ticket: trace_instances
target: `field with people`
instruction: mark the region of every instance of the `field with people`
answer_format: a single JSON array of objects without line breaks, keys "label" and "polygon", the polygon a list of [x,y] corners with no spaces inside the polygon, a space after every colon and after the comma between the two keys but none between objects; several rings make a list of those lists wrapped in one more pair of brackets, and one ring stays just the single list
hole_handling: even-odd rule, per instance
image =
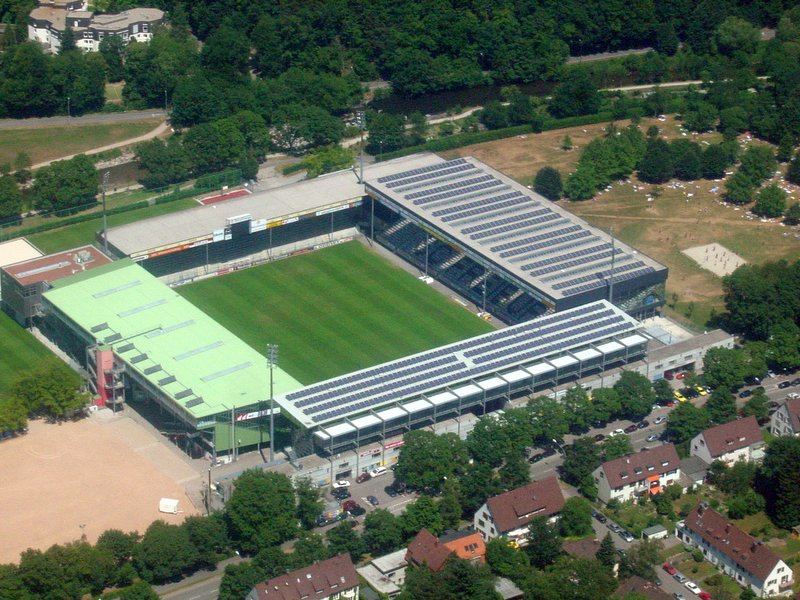
[{"label": "field with people", "polygon": [[[669,267],[670,275],[667,284],[668,312],[701,328],[713,312],[722,310],[722,279],[683,254],[686,249],[716,242],[750,263],[796,258],[800,252],[800,230],[783,225],[779,219],[761,219],[751,214],[745,208],[722,203],[724,181],[700,180],[683,182],[674,180],[662,185],[643,184],[634,174],[628,181],[613,183],[590,200],[580,201],[560,200],[562,206],[608,232],[612,229],[615,236]],[[547,166],[558,168],[564,178],[575,169],[582,149],[593,139],[603,135],[607,124],[597,124],[527,135],[474,145],[449,152],[445,156],[474,156],[531,187],[537,170]],[[639,126],[643,132],[652,125],[658,126],[662,136],[669,140],[688,138],[703,145],[721,140],[719,133],[692,134],[683,132],[680,122],[669,116],[665,120],[643,119]],[[777,176],[773,179],[789,191],[789,203],[800,201],[800,189]],[[742,149],[756,142],[744,135],[738,139]],[[572,149],[564,149],[565,136],[570,138]],[[626,120],[617,124],[620,130],[629,124]]]},{"label": "field with people", "polygon": [[392,265],[357,242],[350,243],[180,287],[176,290],[261,353],[269,343],[279,344],[279,365],[305,385],[490,331],[490,325],[406,272]]}]

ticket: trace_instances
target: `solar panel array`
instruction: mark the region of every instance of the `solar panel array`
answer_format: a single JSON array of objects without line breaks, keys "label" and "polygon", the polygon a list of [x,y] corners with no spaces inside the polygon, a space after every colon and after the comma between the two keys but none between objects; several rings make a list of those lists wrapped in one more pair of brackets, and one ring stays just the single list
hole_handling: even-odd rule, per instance
[{"label": "solar panel array", "polygon": [[306,387],[279,399],[280,405],[287,405],[315,424],[321,424],[377,409],[394,402],[433,392],[499,371],[592,344],[598,344],[617,336],[627,335],[636,329],[638,323],[607,302],[599,301],[574,309],[545,316],[494,332]]},{"label": "solar panel array", "polygon": [[[515,273],[525,282],[552,297],[554,301],[609,286],[612,280],[610,239],[603,234],[591,229],[581,220],[556,208],[550,203],[515,183],[504,179],[477,161],[459,158],[407,171],[386,175],[368,183],[382,194],[459,240],[467,247]],[[664,268],[626,247],[618,244],[613,254],[615,283],[646,275]]]}]

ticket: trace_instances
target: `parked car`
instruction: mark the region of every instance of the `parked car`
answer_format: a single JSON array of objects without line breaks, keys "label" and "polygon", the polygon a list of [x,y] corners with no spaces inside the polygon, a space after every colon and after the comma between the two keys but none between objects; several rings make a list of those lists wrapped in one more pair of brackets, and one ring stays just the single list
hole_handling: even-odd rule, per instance
[{"label": "parked car", "polygon": [[378,506],[379,505],[379,501],[377,497],[373,495],[369,495],[368,497],[367,495],[367,500],[370,504],[374,506]]},{"label": "parked car", "polygon": [[346,500],[342,505],[342,509],[348,513],[352,516],[358,516],[363,515],[366,511],[363,507],[353,500]]},{"label": "parked car", "polygon": [[791,385],[794,386],[800,385],[800,378],[796,378],[791,381]]},{"label": "parked car", "polygon": [[315,525],[318,527],[323,527],[344,520],[347,516],[348,512],[342,512],[337,515],[333,517],[327,518],[322,514],[316,521]]},{"label": "parked car", "polygon": [[398,492],[394,485],[389,485],[391,486],[386,486],[384,489],[385,493],[391,498],[397,497],[398,493]]},{"label": "parked car", "polygon": [[373,469],[369,472],[371,478],[373,478],[386,474],[388,470],[386,467],[385,467],[380,466]]},{"label": "parked car", "polygon": [[351,483],[349,480],[337,480],[333,482],[332,488],[335,489],[346,488],[350,487]]},{"label": "parked car", "polygon": [[347,511],[349,511],[356,507],[360,506],[359,505],[355,500],[350,499],[343,502],[342,502],[341,506],[342,510]]},{"label": "parked car", "polygon": [[658,416],[654,421],[654,424],[658,425],[666,421],[667,420],[666,417],[662,416]]},{"label": "parked car", "polygon": [[343,500],[351,497],[351,494],[348,488],[341,488],[332,490],[331,495],[335,498],[339,500]]},{"label": "parked car", "polygon": [[685,402],[686,398],[680,391],[676,390],[673,393],[674,397],[680,402]]},{"label": "parked car", "polygon": [[792,386],[792,385],[791,381],[787,381],[789,380],[781,382],[778,385],[778,389],[785,389]]},{"label": "parked car", "polygon": [[685,387],[680,390],[683,395],[687,398],[689,399],[693,399],[698,397],[701,395],[693,388],[689,387]]},{"label": "parked car", "polygon": [[620,526],[613,522],[609,522],[607,526],[609,530],[616,533],[622,530]]},{"label": "parked car", "polygon": [[761,382],[761,378],[760,378],[756,376],[748,376],[744,378],[744,383],[748,385],[759,385]]},{"label": "parked car", "polygon": [[676,379],[680,380],[684,379],[687,375],[687,373],[682,371],[683,372],[676,373],[675,378]]},{"label": "parked car", "polygon": [[592,515],[597,521],[601,523],[605,523],[607,522],[607,518],[603,514],[598,511],[593,509],[592,511]]},{"label": "parked car", "polygon": [[608,437],[613,437],[618,435],[622,435],[626,432],[622,429],[618,428],[609,433]]},{"label": "parked car", "polygon": [[680,583],[683,583],[687,581],[686,577],[680,573],[676,573],[673,577],[674,577],[674,579]]},{"label": "parked car", "polygon": [[604,434],[598,434],[594,436],[595,443],[596,442],[601,442],[606,439]]},{"label": "parked car", "polygon": [[621,538],[625,541],[629,543],[633,542],[636,538],[629,532],[624,530],[619,533],[619,534]]},{"label": "parked car", "polygon": [[684,584],[687,589],[696,594],[700,594],[701,590],[694,582],[690,581],[686,581]]},{"label": "parked car", "polygon": [[703,591],[701,591],[698,595],[701,600],[712,600],[710,593]]},{"label": "parked car", "polygon": [[629,434],[634,432],[637,430],[637,426],[636,424],[632,424],[624,429],[624,433],[625,433]]},{"label": "parked car", "polygon": [[665,562],[662,566],[663,570],[669,574],[669,575],[674,576],[677,572],[677,571],[669,562]]},{"label": "parked car", "polygon": [[653,442],[658,440],[660,436],[656,434],[650,434],[646,439],[647,442]]},{"label": "parked car", "polygon": [[695,385],[694,388],[700,396],[704,396],[708,395],[708,392],[704,387],[699,385]]},{"label": "parked car", "polygon": [[364,472],[359,475],[356,479],[357,484],[358,483],[362,483],[367,481],[371,479],[371,474],[368,472]]},{"label": "parked car", "polygon": [[651,423],[647,420],[643,420],[637,424],[637,428],[639,429],[643,429],[647,428],[650,424]]},{"label": "parked car", "polygon": [[674,593],[673,596],[675,600],[686,600],[685,596],[683,594],[679,593]]},{"label": "parked car", "polygon": [[751,396],[752,396],[753,392],[751,390],[747,389],[745,390],[744,390],[738,394],[739,398],[747,398]]}]

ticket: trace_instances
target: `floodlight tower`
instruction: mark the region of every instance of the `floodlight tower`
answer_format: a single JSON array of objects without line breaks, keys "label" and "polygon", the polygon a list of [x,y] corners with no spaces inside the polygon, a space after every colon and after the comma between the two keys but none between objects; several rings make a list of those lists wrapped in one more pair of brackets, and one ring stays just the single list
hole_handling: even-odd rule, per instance
[{"label": "floodlight tower", "polygon": [[[268,344],[266,356],[269,370],[269,392],[270,414],[270,462],[273,462],[275,458],[274,439],[274,397],[273,374],[274,369],[277,365],[278,355],[278,346],[275,344]],[[260,427],[261,436],[263,440],[263,427]]]}]

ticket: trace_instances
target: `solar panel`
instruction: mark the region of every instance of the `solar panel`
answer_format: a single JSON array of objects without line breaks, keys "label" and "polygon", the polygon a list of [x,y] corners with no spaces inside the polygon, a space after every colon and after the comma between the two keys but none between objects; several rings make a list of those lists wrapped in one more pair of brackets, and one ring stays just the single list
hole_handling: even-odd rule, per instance
[{"label": "solar panel", "polygon": [[497,181],[490,175],[483,175],[476,177],[458,180],[458,182],[434,187],[404,195],[405,200],[413,200],[441,193],[455,191],[476,184],[493,181]]},{"label": "solar panel", "polygon": [[512,192],[479,200],[442,209],[433,211],[432,216],[438,217],[458,212],[483,205],[485,203],[496,202],[517,197],[525,197],[517,191]]},{"label": "solar panel", "polygon": [[170,376],[163,378],[158,381],[159,386],[164,386],[177,381],[175,377],[171,375]]},{"label": "solar panel", "polygon": [[185,389],[178,392],[174,395],[175,399],[180,399],[193,395],[193,391],[190,389]]},{"label": "solar panel", "polygon": [[434,171],[454,165],[466,163],[464,158],[459,158],[449,161],[448,161],[434,165],[420,168],[409,171],[399,173],[381,177],[376,180],[380,183],[384,183],[423,173]]},{"label": "solar panel", "polygon": [[476,215],[495,211],[504,208],[506,208],[528,202],[527,198],[521,196],[493,204],[484,204],[476,208],[462,212],[449,215],[441,219],[445,222],[447,222],[459,220]]},{"label": "solar panel", "polygon": [[[534,242],[550,238],[552,236],[556,236],[581,230],[582,229],[579,225],[574,225],[569,227],[548,231],[546,233],[520,238],[514,241],[490,247],[490,251],[495,252],[501,252],[501,256],[507,256],[502,251],[521,246],[531,242]],[[545,227],[551,228],[553,224],[549,224]]]},{"label": "solar panel", "polygon": [[510,187],[497,180],[493,180],[473,185],[467,187],[449,191],[438,194],[417,199],[413,203],[417,205],[429,204],[441,200],[449,198],[460,197],[466,198],[478,195],[478,193],[491,188],[508,189]]},{"label": "solar panel", "polygon": [[203,403],[204,402],[202,398],[196,398],[187,402],[185,405],[186,408],[193,408],[193,407]]}]

